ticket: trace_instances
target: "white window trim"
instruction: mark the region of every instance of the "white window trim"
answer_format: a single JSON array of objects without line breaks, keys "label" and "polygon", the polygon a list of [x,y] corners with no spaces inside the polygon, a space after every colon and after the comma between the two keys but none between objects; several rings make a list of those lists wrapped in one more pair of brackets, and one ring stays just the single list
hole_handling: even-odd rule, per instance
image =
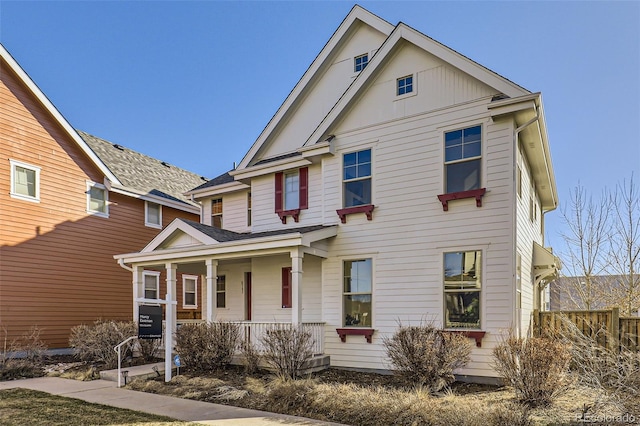
[{"label": "white window trim", "polygon": [[[482,244],[468,244],[470,245],[459,246],[451,248],[441,248],[440,257],[441,283],[442,305],[442,327],[444,330],[457,331],[463,330],[472,331],[484,331],[486,326],[486,319],[484,318],[485,306],[485,283],[488,245]],[[445,294],[446,294],[444,283],[445,280],[444,271],[445,266],[444,259],[446,253],[467,252],[480,250],[482,258],[481,263],[482,272],[480,292],[480,303],[479,310],[480,328],[446,328],[446,311],[447,307]]]},{"label": "white window trim", "polygon": [[[101,184],[90,181],[86,181],[86,210],[88,214],[95,216],[109,218],[109,192],[105,186]],[[90,189],[94,187],[105,190],[105,212],[94,211],[90,209],[91,198],[90,193]]]},{"label": "white window trim", "polygon": [[[401,100],[409,97],[416,96],[418,92],[417,77],[416,72],[411,74],[407,74],[397,78],[394,81],[394,90],[395,100]],[[399,95],[397,94],[398,90],[398,81],[408,77],[412,77],[412,90],[411,92]]]},{"label": "white window trim", "polygon": [[156,279],[156,300],[161,300],[160,293],[160,272],[158,271],[149,271],[145,270],[144,272],[143,270],[142,292],[143,295],[146,299],[146,276],[154,276]]},{"label": "white window trim", "polygon": [[[198,276],[194,275],[183,275],[182,277],[183,301],[183,308],[192,309],[197,309],[198,305]],[[186,304],[185,300],[186,300],[186,280],[193,280],[195,283],[194,291],[195,289],[195,304],[193,305]]]},{"label": "white window trim", "polygon": [[[228,306],[228,299],[227,295],[228,291],[227,282],[226,278],[227,274],[220,274],[216,277],[215,298],[216,309],[229,309]],[[225,288],[224,292],[219,291],[217,288],[217,282],[220,277],[225,277]],[[224,298],[225,304],[224,302],[225,307],[218,307],[217,304],[217,295],[220,293],[224,293]]]},{"label": "white window trim", "polygon": [[[148,201],[145,201],[145,226],[158,229],[162,229],[162,205],[160,204]],[[156,223],[149,222],[149,203],[156,204],[159,208],[159,224],[154,224]]]},{"label": "white window trim", "polygon": [[[486,135],[487,131],[485,123],[479,121],[475,122],[448,126],[441,128],[441,137],[442,181],[442,189],[444,194],[448,193],[446,177],[447,170],[446,165],[480,159],[480,188],[484,188],[487,180],[486,171],[486,158],[485,149],[487,137]],[[458,130],[462,130],[474,127],[479,126],[481,127],[481,155],[479,156],[466,158],[460,160],[446,161],[445,139],[446,133]]]},{"label": "white window trim", "polygon": [[[11,171],[10,180],[10,196],[13,198],[36,203],[40,203],[40,167],[31,165],[26,163],[10,159],[10,167]],[[15,185],[15,167],[17,166],[31,170],[35,172],[35,197],[19,194],[14,191]]]},{"label": "white window trim", "polygon": [[[375,156],[375,148],[371,145],[364,145],[354,149],[346,151],[340,153],[341,157],[340,170],[340,192],[341,202],[342,208],[351,208],[345,206],[345,183],[349,182],[362,180],[367,179],[371,179],[371,196],[370,205],[375,205],[374,179],[375,169],[374,170],[375,162],[374,160]],[[371,173],[369,177],[348,179],[344,180],[344,159],[345,155],[358,152],[370,149],[371,153]],[[351,207],[357,207],[356,205]]]},{"label": "white window trim", "polygon": [[[341,263],[341,283],[340,288],[341,308],[341,328],[360,328],[364,329],[375,328],[374,320],[376,319],[375,300],[374,294],[375,290],[376,276],[375,272],[376,264],[376,256],[372,253],[370,254],[364,254],[361,256],[348,256],[344,257],[340,256],[338,258]],[[372,318],[369,319],[370,324],[366,326],[348,326],[344,325],[345,314],[344,295],[345,297],[344,287],[345,261],[351,261],[366,260],[371,259],[371,314]],[[354,294],[369,294],[367,293],[351,293]]]}]

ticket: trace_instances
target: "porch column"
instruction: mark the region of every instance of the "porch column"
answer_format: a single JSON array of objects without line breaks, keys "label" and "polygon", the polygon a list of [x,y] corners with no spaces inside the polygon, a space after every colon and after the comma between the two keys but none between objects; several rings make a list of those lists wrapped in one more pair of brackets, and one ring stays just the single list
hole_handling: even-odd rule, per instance
[{"label": "porch column", "polygon": [[206,267],[206,309],[205,318],[208,323],[215,321],[216,301],[216,289],[217,271],[218,261],[213,259],[205,259]]},{"label": "porch column", "polygon": [[290,252],[292,263],[291,277],[292,313],[292,324],[301,324],[302,320],[302,264],[304,253],[299,249],[295,249]]},{"label": "porch column", "polygon": [[141,292],[143,283],[143,268],[139,266],[133,266],[133,297],[132,295],[133,303],[133,321],[138,321],[139,317],[139,303],[135,300],[140,297]]},{"label": "porch column", "polygon": [[176,288],[177,266],[176,264],[166,263],[166,286],[167,290],[166,297],[167,305],[166,303],[165,342],[165,382],[171,381],[173,345],[174,334],[176,330],[177,314],[176,307],[173,303],[176,299]]}]

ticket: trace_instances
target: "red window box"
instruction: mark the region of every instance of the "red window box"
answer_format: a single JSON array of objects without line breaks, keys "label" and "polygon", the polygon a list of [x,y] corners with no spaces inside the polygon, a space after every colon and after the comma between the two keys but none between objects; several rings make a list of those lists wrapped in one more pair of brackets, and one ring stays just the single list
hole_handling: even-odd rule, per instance
[{"label": "red window box", "polygon": [[365,213],[368,221],[372,220],[372,213],[375,207],[374,205],[363,205],[361,206],[350,207],[346,208],[337,210],[336,211],[341,220],[341,223],[346,223],[346,219],[347,215],[359,213]]},{"label": "red window box", "polygon": [[482,199],[486,192],[486,188],[481,188],[473,190],[463,191],[438,195],[438,198],[442,204],[444,211],[448,211],[448,202],[454,200],[470,198],[475,198],[477,207],[482,207]]},{"label": "red window box", "polygon": [[346,342],[346,335],[354,335],[365,336],[367,343],[372,343],[372,336],[375,330],[368,328],[337,328],[336,331],[340,338],[342,342]]},{"label": "red window box", "polygon": [[296,223],[299,222],[300,209],[295,209],[291,210],[285,210],[277,211],[277,213],[280,219],[283,224],[286,224],[287,218],[289,216],[293,217],[293,218]]}]

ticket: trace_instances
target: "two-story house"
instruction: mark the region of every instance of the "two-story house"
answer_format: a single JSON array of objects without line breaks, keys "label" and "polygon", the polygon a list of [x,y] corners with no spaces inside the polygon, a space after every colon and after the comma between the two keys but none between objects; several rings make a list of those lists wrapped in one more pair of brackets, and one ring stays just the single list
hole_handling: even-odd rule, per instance
[{"label": "two-story house", "polygon": [[[100,319],[131,320],[131,274],[113,261],[113,254],[124,250],[138,251],[165,226],[177,218],[197,220],[200,206],[182,193],[205,181],[199,176],[123,147],[75,130],[35,84],[4,47],[0,46],[0,338],[10,342],[37,325],[42,331],[41,337],[50,348],[67,348],[70,327]],[[162,294],[159,277],[146,286],[147,293],[155,298]],[[183,310],[186,318],[197,318],[195,302]]]},{"label": "two-story house", "polygon": [[141,295],[147,270],[166,270],[170,298],[182,293],[178,272],[202,277],[203,285],[197,291],[205,320],[238,320],[255,338],[268,323],[302,323],[315,333],[316,351],[330,355],[331,366],[388,370],[382,340],[402,325],[430,322],[473,339],[472,362],[459,374],[492,378],[491,351],[506,330],[526,335],[533,308],[540,303],[541,289],[560,264],[543,245],[543,214],[558,207],[541,94],[531,92],[401,22],[395,26],[357,6],[347,15],[236,168],[188,192],[202,204],[201,222],[176,219],[141,251],[114,256],[133,268],[134,295]]}]

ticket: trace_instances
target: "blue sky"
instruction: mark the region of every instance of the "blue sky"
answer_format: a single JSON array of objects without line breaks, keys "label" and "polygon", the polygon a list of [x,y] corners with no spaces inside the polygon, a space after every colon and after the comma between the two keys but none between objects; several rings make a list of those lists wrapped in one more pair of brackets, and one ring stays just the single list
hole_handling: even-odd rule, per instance
[{"label": "blue sky", "polygon": [[[74,127],[211,178],[232,168],[243,156],[354,4],[346,1],[316,2],[168,2],[18,1],[2,0],[0,4],[0,41]],[[612,188],[633,173],[640,180],[640,2],[361,2],[359,4],[395,25],[400,20],[530,90],[542,92],[559,195],[565,203],[570,189],[581,183],[596,197],[604,187]],[[559,245],[562,222],[558,211],[547,214],[547,244]]]}]

